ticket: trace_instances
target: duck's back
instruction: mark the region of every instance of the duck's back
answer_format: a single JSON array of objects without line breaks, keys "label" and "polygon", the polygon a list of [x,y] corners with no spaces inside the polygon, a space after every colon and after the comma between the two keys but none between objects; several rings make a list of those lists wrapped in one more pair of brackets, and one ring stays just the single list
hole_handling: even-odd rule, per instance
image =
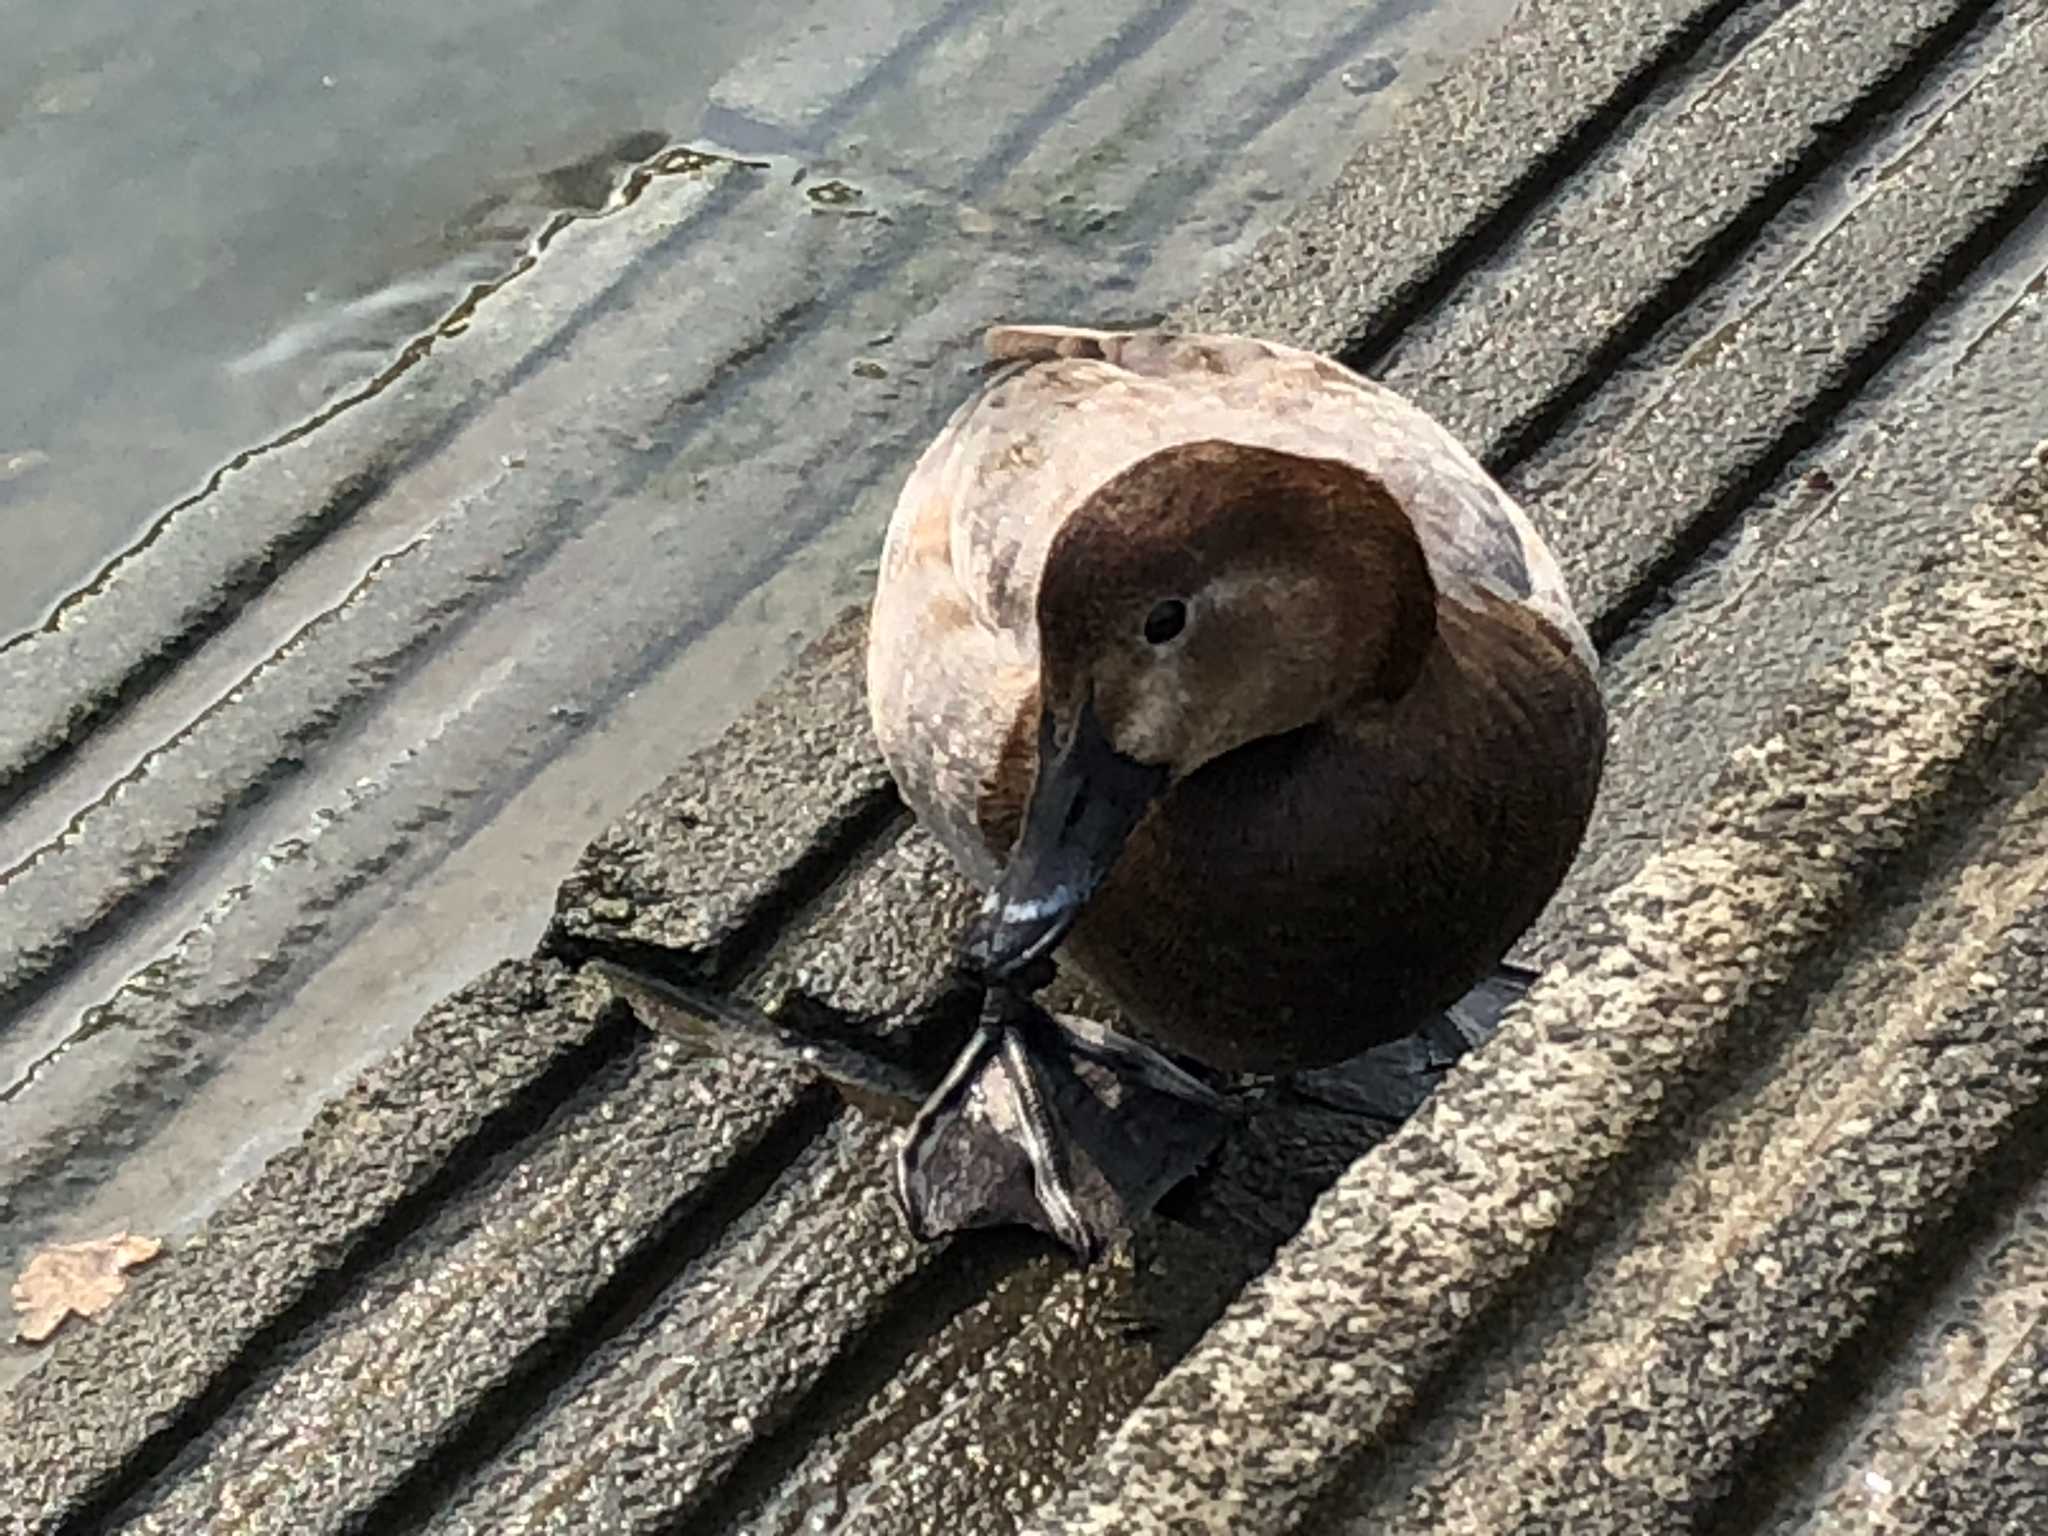
[{"label": "duck's back", "polygon": [[1244,337],[1004,326],[988,335],[990,354],[1009,363],[951,421],[907,483],[894,528],[935,515],[945,517],[954,575],[984,624],[1028,637],[1044,554],[1065,517],[1099,487],[1140,460],[1172,445],[1212,438],[1351,463],[1380,479],[1413,519],[1439,589],[1456,600],[1480,592],[1531,606],[1591,660],[1558,566],[1520,508],[1448,432],[1407,399],[1327,359],[1272,342]]}]

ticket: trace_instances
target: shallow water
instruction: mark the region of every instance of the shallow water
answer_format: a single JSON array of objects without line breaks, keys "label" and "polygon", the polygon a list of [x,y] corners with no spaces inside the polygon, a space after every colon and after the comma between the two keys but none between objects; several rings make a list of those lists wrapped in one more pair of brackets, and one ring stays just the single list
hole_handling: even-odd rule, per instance
[{"label": "shallow water", "polygon": [[[681,8],[642,0],[544,5],[531,0],[461,0],[429,6],[374,0],[345,7],[210,0],[140,6],[115,0],[14,6],[0,17],[0,247],[10,279],[0,292],[0,639],[45,620],[52,606],[237,451],[280,432],[361,381],[477,283],[503,272],[552,211],[599,206],[627,166],[671,141],[710,139],[739,149],[838,154],[866,167],[943,163],[964,121],[1014,118],[1014,130],[956,169],[966,191],[1045,126],[1019,101],[920,101],[844,133],[847,104],[794,121],[762,106],[831,96],[812,43],[841,36],[849,79],[872,41],[900,36],[909,0],[849,0],[769,11],[721,0]],[[1334,23],[1356,15],[1362,52],[1343,79],[1364,97],[1418,74],[1500,18],[1507,0],[1384,1],[1331,10]],[[1110,23],[1089,7],[1051,5],[1014,26],[1016,47],[1086,58]],[[1328,167],[1275,166],[1276,204],[1333,169],[1346,145],[1333,145]],[[1133,47],[1182,19],[1187,6],[1166,4],[1133,31]]]},{"label": "shallow water", "polygon": [[26,627],[228,455],[302,418],[455,303],[469,284],[503,271],[550,210],[601,204],[623,166],[696,126],[709,86],[747,49],[752,9],[728,3],[679,8],[641,0],[542,6],[529,0],[368,1],[342,6],[236,0],[72,0],[10,7],[0,19],[0,245],[9,275],[0,303],[0,636]]}]

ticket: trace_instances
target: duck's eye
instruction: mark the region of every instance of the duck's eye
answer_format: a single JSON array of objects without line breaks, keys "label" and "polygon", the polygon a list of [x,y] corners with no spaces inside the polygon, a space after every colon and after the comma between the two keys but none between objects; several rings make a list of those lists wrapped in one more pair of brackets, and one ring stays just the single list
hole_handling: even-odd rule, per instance
[{"label": "duck's eye", "polygon": [[1148,643],[1155,646],[1165,645],[1179,635],[1185,627],[1187,619],[1186,603],[1178,599],[1164,599],[1155,604],[1147,615],[1143,627],[1143,636]]}]

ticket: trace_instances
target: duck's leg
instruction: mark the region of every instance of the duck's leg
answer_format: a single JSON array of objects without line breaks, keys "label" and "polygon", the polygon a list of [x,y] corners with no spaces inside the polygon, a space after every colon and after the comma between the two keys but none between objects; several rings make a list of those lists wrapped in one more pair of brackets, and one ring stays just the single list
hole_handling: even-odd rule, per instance
[{"label": "duck's leg", "polygon": [[1463,997],[1444,1010],[1442,1017],[1462,1046],[1457,1055],[1486,1042],[1497,1032],[1507,1010],[1525,995],[1541,974],[1529,968],[1502,961],[1490,976],[1478,983]]},{"label": "duck's leg", "polygon": [[920,1184],[922,1156],[936,1139],[945,1120],[962,1113],[968,1093],[1002,1046],[998,1029],[990,1023],[986,1006],[982,1017],[940,1082],[920,1104],[907,1127],[896,1158],[896,1192],[914,1236],[926,1241],[936,1234],[925,1229],[921,1219],[923,1203],[911,1194]]},{"label": "duck's leg", "polygon": [[1053,1235],[1085,1261],[1206,1156],[1225,1122],[1222,1101],[1171,1063],[1084,1020],[1058,1021],[1009,986],[984,991],[978,1024],[942,1078],[926,1092],[930,1078],[843,1044],[810,1039],[739,999],[667,982],[602,960],[592,966],[648,1025],[706,1053],[749,1055],[804,1074],[819,1073],[862,1110],[909,1125],[895,1165],[896,1193],[913,1233],[922,1239],[973,1226],[1025,1224]]}]

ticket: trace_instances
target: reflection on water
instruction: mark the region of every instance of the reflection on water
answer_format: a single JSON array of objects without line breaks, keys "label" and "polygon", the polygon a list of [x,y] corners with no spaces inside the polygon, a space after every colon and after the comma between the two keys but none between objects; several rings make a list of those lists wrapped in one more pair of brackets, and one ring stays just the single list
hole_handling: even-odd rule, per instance
[{"label": "reflection on water", "polygon": [[[1179,95],[1227,101],[1256,60],[1343,49],[1342,89],[1364,98],[1415,72],[1400,55],[1419,38],[1453,51],[1500,18],[1512,0],[1403,0],[1276,11],[1246,2],[1192,10],[1186,0],[1000,11],[993,0],[825,0],[768,11],[719,0],[678,8],[648,0],[453,0],[429,6],[385,0],[332,8],[297,0],[172,0],[153,6],[77,0],[0,14],[0,241],[9,276],[0,305],[0,639],[45,619],[55,603],[238,450],[276,435],[376,376],[400,345],[512,267],[553,213],[602,207],[627,168],[672,142],[696,139],[794,159],[819,210],[860,214],[858,182],[874,171],[959,197],[962,232],[996,225],[973,199],[1052,142],[1095,87],[1089,70],[1172,32],[1214,40]],[[1075,241],[1138,239],[1160,216],[1134,205],[1178,196],[1174,166],[1146,167],[1128,208],[1099,207],[1084,191],[1111,170],[1091,148],[1084,164],[1025,176],[1045,192],[1033,219]],[[920,34],[984,11],[975,47],[916,54]],[[1268,219],[1314,175],[1293,164],[1271,166]],[[1249,145],[1259,124],[1217,122],[1214,132]],[[918,84],[891,79],[895,64],[916,56]],[[1164,103],[1134,99],[1117,108],[1142,117]]]},{"label": "reflection on water", "polygon": [[553,209],[600,206],[624,166],[695,126],[706,90],[749,46],[748,10],[725,1],[679,8],[646,0],[540,5],[531,0],[365,0],[337,8],[293,0],[170,0],[156,5],[70,0],[0,10],[0,343],[0,636],[40,621],[53,602],[235,451],[276,433],[374,372],[398,344],[511,263]]}]

